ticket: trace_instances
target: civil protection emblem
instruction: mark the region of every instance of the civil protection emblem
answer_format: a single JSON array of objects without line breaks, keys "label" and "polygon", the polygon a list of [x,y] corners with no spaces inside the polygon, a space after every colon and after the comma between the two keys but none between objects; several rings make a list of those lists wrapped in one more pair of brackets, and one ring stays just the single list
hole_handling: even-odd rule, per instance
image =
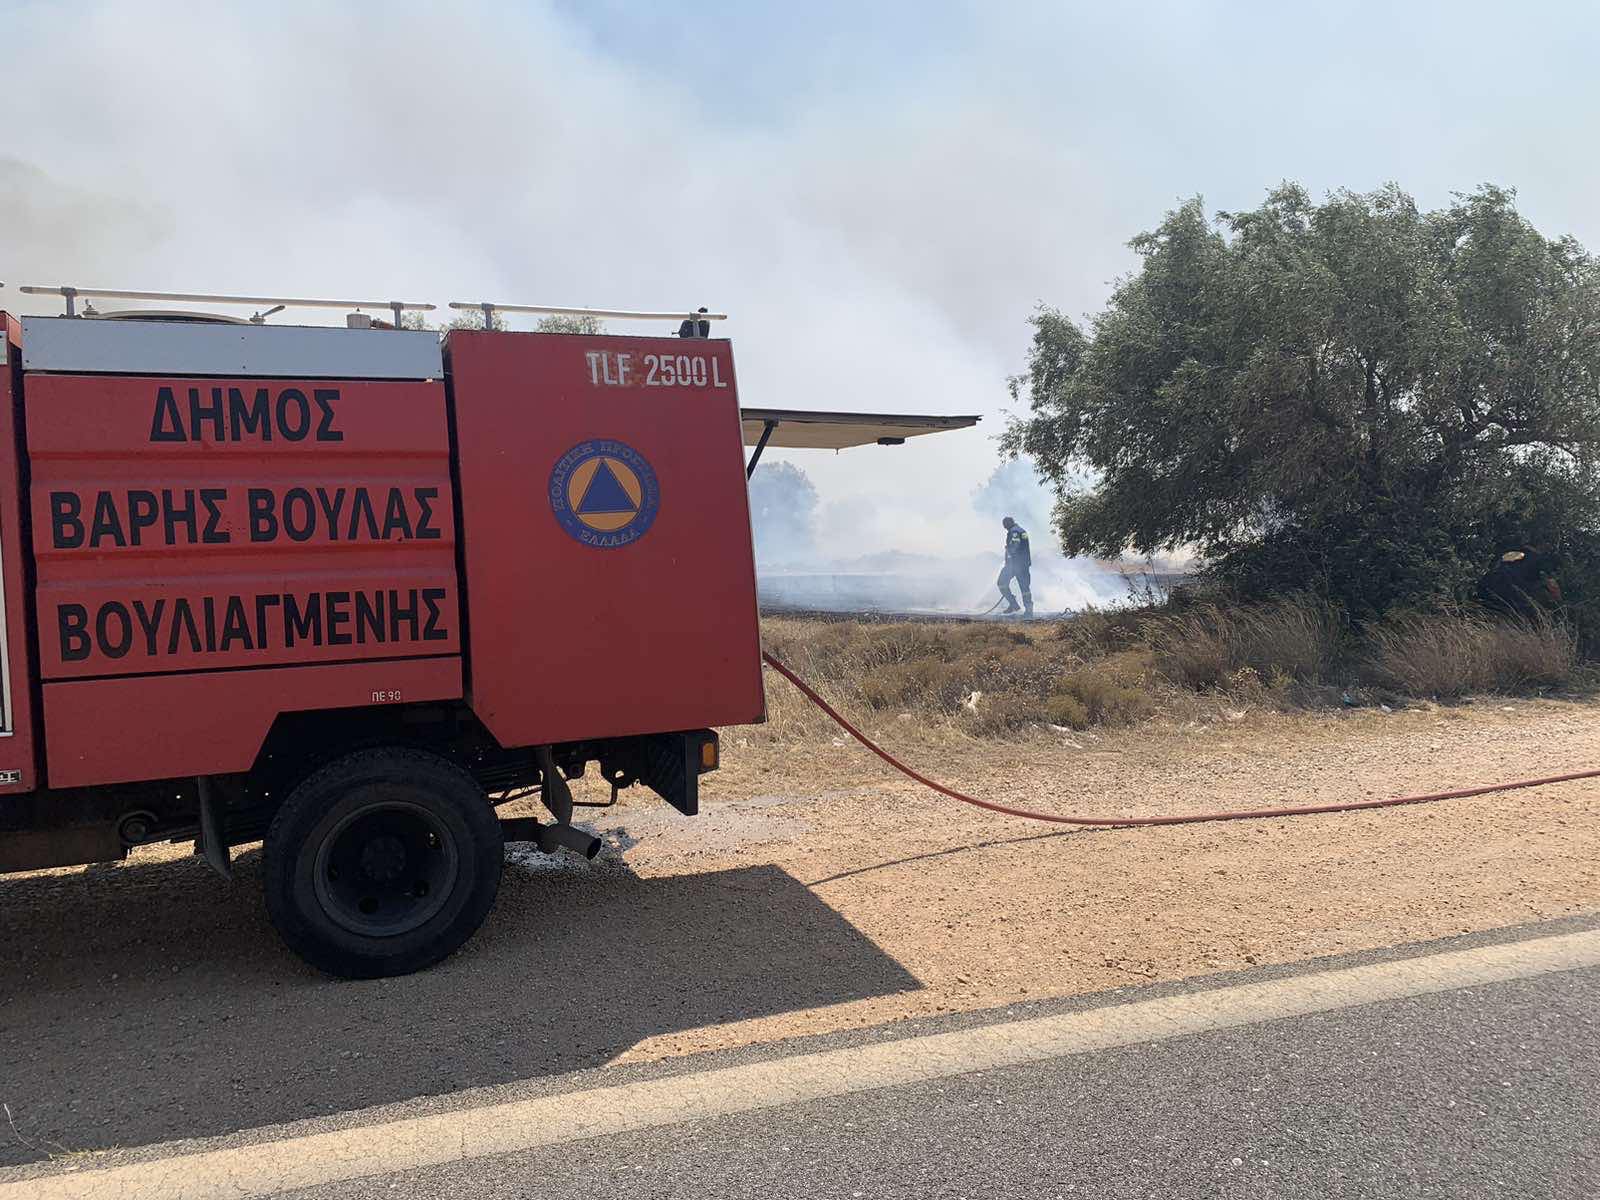
[{"label": "civil protection emblem", "polygon": [[627,444],[609,439],[593,439],[575,445],[557,461],[550,476],[548,493],[552,509],[561,527],[578,542],[599,548],[619,548],[638,540],[650,529],[659,509],[660,489],[655,472],[643,455]]}]

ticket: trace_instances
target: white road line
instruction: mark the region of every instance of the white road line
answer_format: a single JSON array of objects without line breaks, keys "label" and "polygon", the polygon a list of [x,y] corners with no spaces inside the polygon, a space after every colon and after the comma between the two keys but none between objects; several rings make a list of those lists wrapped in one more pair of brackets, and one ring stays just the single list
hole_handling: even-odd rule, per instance
[{"label": "white road line", "polygon": [[170,1200],[249,1197],[738,1113],[1303,1015],[1600,965],[1600,930],[1443,953],[857,1047],[806,1054],[746,1065],[195,1153],[181,1154],[110,1168],[87,1168],[23,1180],[16,1169],[0,1173],[0,1200],[84,1200],[112,1196]]}]

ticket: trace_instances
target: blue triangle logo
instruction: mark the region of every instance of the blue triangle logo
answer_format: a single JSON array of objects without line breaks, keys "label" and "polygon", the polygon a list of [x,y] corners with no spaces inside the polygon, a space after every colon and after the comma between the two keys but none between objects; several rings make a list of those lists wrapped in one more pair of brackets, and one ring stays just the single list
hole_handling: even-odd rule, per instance
[{"label": "blue triangle logo", "polygon": [[637,506],[617,479],[608,462],[602,459],[590,480],[576,508],[578,514],[593,515],[631,513],[637,510]]}]

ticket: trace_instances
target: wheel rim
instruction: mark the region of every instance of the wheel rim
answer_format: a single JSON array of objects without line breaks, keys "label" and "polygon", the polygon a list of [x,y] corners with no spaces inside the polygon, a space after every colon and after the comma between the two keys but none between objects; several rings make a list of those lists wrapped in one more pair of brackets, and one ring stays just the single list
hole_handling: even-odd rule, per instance
[{"label": "wheel rim", "polygon": [[446,905],[460,868],[455,836],[436,815],[416,804],[400,801],[382,801],[364,806],[344,817],[321,841],[314,866],[315,895],[328,917],[342,928],[364,936],[393,937],[413,931],[430,921]]}]

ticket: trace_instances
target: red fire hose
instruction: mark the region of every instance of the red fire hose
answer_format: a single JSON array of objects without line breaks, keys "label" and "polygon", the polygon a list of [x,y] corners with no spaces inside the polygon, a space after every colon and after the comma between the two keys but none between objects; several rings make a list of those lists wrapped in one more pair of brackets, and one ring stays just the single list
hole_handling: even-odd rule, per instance
[{"label": "red fire hose", "polygon": [[1151,825],[1171,825],[1335,813],[1434,802],[1600,777],[1599,769],[1438,792],[1318,805],[1251,810],[1137,817],[1059,815],[1015,808],[969,796],[924,776],[875,743],[823,699],[793,671],[770,653],[763,652],[763,660],[802,692],[813,703],[856,740],[902,774],[951,799],[994,812],[1044,822],[1081,826],[1129,827]]}]

